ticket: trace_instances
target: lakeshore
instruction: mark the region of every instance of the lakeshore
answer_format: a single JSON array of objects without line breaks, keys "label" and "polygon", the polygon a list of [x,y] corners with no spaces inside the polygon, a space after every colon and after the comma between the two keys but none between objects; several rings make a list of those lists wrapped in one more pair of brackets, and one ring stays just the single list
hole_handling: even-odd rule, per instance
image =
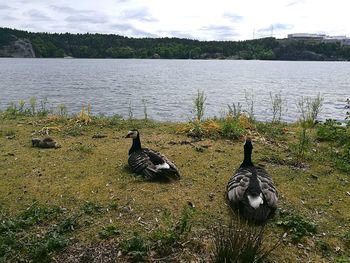
[{"label": "lakeshore", "polygon": [[[253,139],[254,145],[253,161],[268,170],[280,193],[279,209],[276,215],[265,227],[265,246],[270,247],[283,236],[281,244],[269,255],[269,262],[347,262],[349,255],[349,242],[350,202],[348,166],[341,162],[343,156],[333,155],[331,151],[342,153],[344,145],[337,145],[332,134],[326,132],[332,130],[344,140],[349,138],[349,128],[333,125],[329,130],[325,124],[318,124],[307,129],[308,145],[300,151],[300,136],[302,129],[300,124],[258,123],[245,118],[238,120],[239,129],[231,126],[231,133],[225,133],[217,120],[204,120],[199,123],[168,123],[145,120],[124,120],[120,118],[91,116],[86,113],[70,117],[54,115],[38,116],[12,115],[3,111],[0,128],[1,162],[0,171],[1,243],[0,258],[5,261],[76,262],[83,260],[90,262],[101,260],[105,262],[153,261],[168,262],[207,262],[212,259],[215,229],[230,222],[232,215],[225,201],[226,184],[243,159],[242,137],[248,135]],[[143,145],[161,152],[173,160],[183,175],[180,181],[169,183],[148,182],[130,172],[127,165],[127,154],[131,144],[124,138],[130,128],[138,128],[143,138]],[[31,138],[49,136],[55,139],[62,147],[55,149],[38,149],[31,146]],[[232,120],[228,119],[224,122],[226,129]],[[177,232],[178,227],[184,224],[183,231]]]}]

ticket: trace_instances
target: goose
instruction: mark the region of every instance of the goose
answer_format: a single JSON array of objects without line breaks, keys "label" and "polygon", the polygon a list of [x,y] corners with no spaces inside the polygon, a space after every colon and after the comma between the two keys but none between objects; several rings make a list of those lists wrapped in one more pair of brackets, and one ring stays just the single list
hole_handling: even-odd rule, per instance
[{"label": "goose", "polygon": [[131,147],[129,151],[128,163],[132,171],[143,176],[144,178],[152,180],[171,179],[180,179],[180,174],[176,166],[165,156],[160,153],[147,148],[141,148],[140,134],[138,130],[130,130],[126,136],[126,138],[132,138],[133,142]]},{"label": "goose", "polygon": [[60,146],[54,139],[50,137],[47,137],[43,139],[38,138],[34,138],[31,140],[32,144],[33,147],[44,148],[60,148]]},{"label": "goose", "polygon": [[227,186],[227,196],[230,206],[239,210],[240,215],[251,222],[260,223],[264,222],[273,215],[277,207],[278,197],[278,193],[274,184],[267,171],[262,168],[254,166],[251,158],[253,147],[251,139],[247,138],[244,145],[244,160],[236,172],[230,179]]}]

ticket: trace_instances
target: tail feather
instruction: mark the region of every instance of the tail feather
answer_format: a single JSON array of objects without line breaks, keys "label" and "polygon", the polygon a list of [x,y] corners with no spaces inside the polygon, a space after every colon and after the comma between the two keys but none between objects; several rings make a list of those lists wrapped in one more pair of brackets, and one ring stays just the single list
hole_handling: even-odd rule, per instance
[{"label": "tail feather", "polygon": [[243,203],[239,203],[238,210],[239,208],[240,215],[247,219],[249,221],[251,221],[257,223],[262,223],[266,221],[270,216],[273,212],[272,209],[265,204],[260,205],[259,207],[255,209],[248,204],[250,203],[246,203],[242,202]]}]

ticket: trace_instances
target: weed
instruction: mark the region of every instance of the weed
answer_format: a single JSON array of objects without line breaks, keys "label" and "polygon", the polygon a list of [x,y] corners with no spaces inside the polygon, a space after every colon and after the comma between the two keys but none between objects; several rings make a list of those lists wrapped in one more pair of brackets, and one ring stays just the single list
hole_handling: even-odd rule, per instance
[{"label": "weed", "polygon": [[193,111],[194,115],[194,121],[201,122],[204,116],[205,103],[206,99],[206,98],[203,90],[201,93],[198,89],[197,94],[197,95],[194,100],[194,107]]},{"label": "weed", "polygon": [[238,101],[237,105],[234,103],[233,102],[231,107],[231,105],[227,105],[228,107],[228,111],[229,109],[228,115],[231,116],[236,119],[240,119],[239,118],[242,113],[242,106]]},{"label": "weed", "polygon": [[141,261],[146,255],[150,248],[150,246],[149,241],[141,236],[136,232],[134,232],[132,237],[129,239],[125,240],[121,243],[121,247],[123,252],[126,253],[131,256],[134,261],[137,262]]},{"label": "weed", "polygon": [[185,207],[182,211],[180,218],[176,221],[172,218],[170,213],[164,213],[163,217],[163,221],[166,222],[164,226],[157,229],[153,234],[152,238],[155,242],[157,251],[163,255],[171,254],[172,248],[178,244],[180,240],[186,237],[188,233],[190,233],[192,225],[191,220],[194,214],[194,210],[189,207]]},{"label": "weed", "polygon": [[30,249],[30,256],[33,262],[40,262],[44,263],[47,262],[51,262],[52,257],[49,253],[63,249],[64,247],[68,245],[69,241],[68,239],[53,232],[53,233],[46,234],[44,238],[37,241],[33,244],[32,245]]},{"label": "weed", "polygon": [[29,101],[31,110],[31,114],[34,116],[36,113],[36,99],[35,97],[31,97]]},{"label": "weed", "polygon": [[331,119],[327,119],[324,124],[318,125],[317,128],[317,139],[318,139],[322,141],[329,141],[333,142],[337,141],[339,142],[343,142],[347,139],[347,135],[346,130],[345,128],[341,126],[341,123],[336,121],[336,120]]},{"label": "weed", "polygon": [[102,212],[103,207],[91,202],[87,202],[83,205],[82,210],[84,213],[90,215],[103,213]]},{"label": "weed", "polygon": [[282,113],[282,100],[281,93],[275,94],[273,96],[272,92],[270,92],[270,96],[272,107],[272,109],[271,107],[273,117],[272,118],[272,123],[279,123],[281,119]]},{"label": "weed", "polygon": [[49,113],[49,111],[47,107],[48,101],[47,97],[44,98],[44,99],[40,101],[40,104],[41,108],[37,113],[37,115],[42,116],[47,116]]},{"label": "weed", "polygon": [[148,120],[147,106],[146,101],[145,99],[142,99],[143,106],[144,116],[144,120]]},{"label": "weed", "polygon": [[89,102],[87,109],[88,110],[85,110],[85,106],[83,105],[81,110],[79,114],[75,117],[75,122],[78,123],[82,123],[86,125],[90,123],[91,123],[92,119],[91,118],[91,106]]},{"label": "weed", "polygon": [[350,263],[350,257],[344,256],[340,256],[342,257],[337,258],[336,263]]},{"label": "weed", "polygon": [[62,234],[67,233],[73,231],[77,228],[78,224],[78,220],[80,216],[78,215],[74,215],[66,218],[61,222],[57,225],[56,230],[59,234]]},{"label": "weed", "polygon": [[322,252],[323,256],[329,256],[331,252],[331,246],[326,242],[322,240],[318,240],[316,243],[316,244]]},{"label": "weed", "polygon": [[348,98],[347,97],[345,109],[347,110],[345,114],[345,120],[347,123],[347,127],[350,127],[350,99]]},{"label": "weed", "polygon": [[25,102],[24,100],[20,100],[19,103],[19,107],[18,111],[21,113],[24,113],[25,109],[24,110]]},{"label": "weed", "polygon": [[134,118],[132,108],[132,104],[130,99],[128,109],[128,118],[129,120],[133,120]]},{"label": "weed", "polygon": [[343,234],[342,239],[346,247],[350,249],[350,230],[348,231],[347,232]]},{"label": "weed", "polygon": [[309,235],[316,232],[317,231],[315,223],[311,222],[299,215],[294,213],[290,213],[284,212],[280,214],[282,219],[278,221],[277,224],[279,226],[286,230],[288,230],[290,235],[293,242],[299,242],[305,235]]},{"label": "weed", "polygon": [[306,125],[310,127],[312,127],[315,123],[320,112],[321,112],[323,101],[324,100],[319,93],[316,98],[313,99],[309,97],[302,97],[298,100],[297,105],[299,111],[301,115],[300,121]]},{"label": "weed", "polygon": [[234,139],[238,139],[239,138],[244,134],[245,130],[244,128],[240,126],[239,121],[238,119],[228,116],[223,120],[223,121],[221,125],[221,133],[224,138]]},{"label": "weed", "polygon": [[71,150],[76,151],[78,151],[84,153],[92,153],[93,151],[93,145],[80,143],[78,144],[76,144],[71,147]]},{"label": "weed", "polygon": [[83,135],[83,129],[81,125],[77,124],[73,126],[68,126],[63,132],[64,135],[69,136],[75,137]]},{"label": "weed", "polygon": [[274,140],[285,141],[286,139],[286,126],[280,123],[271,123],[257,122],[256,121],[255,126],[258,132],[263,134],[266,138],[270,140]]},{"label": "weed", "polygon": [[103,228],[99,233],[99,237],[102,239],[107,239],[111,237],[119,234],[120,233],[117,229],[116,226],[112,225],[108,225],[110,226],[103,227]]},{"label": "weed", "polygon": [[245,99],[247,106],[247,112],[249,116],[250,119],[253,120],[255,119],[254,114],[254,108],[255,98],[253,93],[251,93],[251,94],[246,91],[245,92]]},{"label": "weed", "polygon": [[232,220],[229,226],[227,227],[223,225],[219,226],[214,232],[214,248],[212,260],[213,262],[242,263],[248,263],[261,262],[266,259],[269,254],[281,243],[277,242],[272,246],[268,248],[263,246],[264,240],[264,226],[253,226],[241,221],[238,219],[234,221]]},{"label": "weed", "polygon": [[67,106],[66,108],[65,104],[59,104],[57,107],[58,115],[62,117],[67,117],[68,115]]}]

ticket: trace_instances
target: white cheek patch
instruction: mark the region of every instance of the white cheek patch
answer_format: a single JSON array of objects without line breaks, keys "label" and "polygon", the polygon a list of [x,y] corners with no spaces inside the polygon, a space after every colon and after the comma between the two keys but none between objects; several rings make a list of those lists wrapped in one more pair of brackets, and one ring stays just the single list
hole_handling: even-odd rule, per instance
[{"label": "white cheek patch", "polygon": [[156,169],[169,169],[170,168],[169,164],[165,162],[165,163],[157,165],[156,164]]}]

